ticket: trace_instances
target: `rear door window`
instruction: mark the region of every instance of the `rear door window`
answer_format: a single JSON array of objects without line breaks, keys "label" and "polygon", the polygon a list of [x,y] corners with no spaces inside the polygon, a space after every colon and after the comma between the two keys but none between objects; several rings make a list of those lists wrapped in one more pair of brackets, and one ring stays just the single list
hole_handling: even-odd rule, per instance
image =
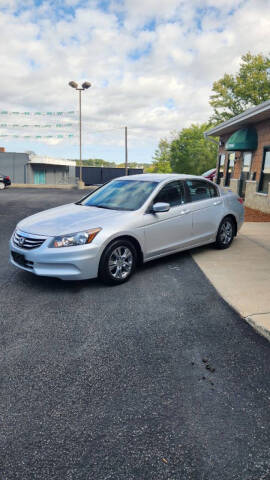
[{"label": "rear door window", "polygon": [[217,189],[215,185],[210,183],[211,182],[205,182],[201,180],[197,180],[193,179],[195,180],[187,180],[186,182],[188,198],[190,202],[194,202],[208,199],[213,198],[218,196],[218,193]]}]

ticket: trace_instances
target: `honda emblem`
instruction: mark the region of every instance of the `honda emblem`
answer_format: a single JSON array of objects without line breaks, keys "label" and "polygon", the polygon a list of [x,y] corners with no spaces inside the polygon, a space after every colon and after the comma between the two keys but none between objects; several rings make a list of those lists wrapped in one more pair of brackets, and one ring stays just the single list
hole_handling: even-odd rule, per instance
[{"label": "honda emblem", "polygon": [[24,237],[20,237],[19,241],[19,245],[22,246],[23,246],[25,241]]}]

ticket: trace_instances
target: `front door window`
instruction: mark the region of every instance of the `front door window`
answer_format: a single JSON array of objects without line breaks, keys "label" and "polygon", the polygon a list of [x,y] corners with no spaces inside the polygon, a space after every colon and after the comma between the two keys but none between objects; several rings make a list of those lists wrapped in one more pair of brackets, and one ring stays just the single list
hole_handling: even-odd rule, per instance
[{"label": "front door window", "polygon": [[154,203],[162,202],[171,204],[170,205],[170,207],[172,207],[180,205],[184,203],[184,193],[183,186],[182,182],[176,181],[172,182],[171,182],[162,188],[162,189],[157,195],[154,201]]}]

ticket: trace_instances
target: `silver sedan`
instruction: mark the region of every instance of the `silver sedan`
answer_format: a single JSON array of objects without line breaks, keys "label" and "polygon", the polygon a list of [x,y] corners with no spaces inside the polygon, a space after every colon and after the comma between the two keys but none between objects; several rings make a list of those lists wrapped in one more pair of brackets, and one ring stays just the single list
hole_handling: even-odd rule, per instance
[{"label": "silver sedan", "polygon": [[64,280],[87,279],[98,277],[107,284],[119,284],[128,280],[138,264],[167,255],[202,245],[214,243],[218,248],[228,248],[239,230],[244,220],[244,210],[241,199],[233,193],[223,190],[213,183],[201,177],[173,174],[143,174],[126,177],[121,177],[112,181],[91,193],[78,202],[47,210],[29,217],[19,222],[10,240],[10,261],[15,266],[38,275],[57,277]]}]

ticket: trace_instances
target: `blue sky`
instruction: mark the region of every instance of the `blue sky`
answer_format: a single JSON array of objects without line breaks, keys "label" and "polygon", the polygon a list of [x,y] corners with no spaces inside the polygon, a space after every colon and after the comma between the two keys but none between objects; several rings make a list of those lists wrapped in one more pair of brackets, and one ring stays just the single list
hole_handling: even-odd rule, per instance
[{"label": "blue sky", "polygon": [[[81,81],[89,80],[93,86],[83,94],[83,158],[97,157],[122,163],[124,156],[124,142],[123,127],[127,124],[129,131],[129,161],[150,162],[161,137],[172,138],[175,132],[191,124],[207,121],[211,112],[208,104],[212,84],[226,72],[233,73],[239,68],[241,56],[248,51],[268,54],[268,38],[270,27],[269,0],[191,0],[104,0],[100,1],[74,0],[55,1],[23,0],[0,0],[0,18],[1,36],[0,57],[2,70],[0,96],[0,110],[37,112],[78,110],[77,92],[68,87],[69,80]],[[0,138],[0,144],[10,151],[23,151],[32,150],[39,154],[71,158],[78,157],[78,125],[75,115],[72,127],[62,129],[63,135],[73,134],[74,138],[25,139],[8,137]],[[35,136],[48,134],[54,136],[58,133],[55,126],[32,128],[31,118],[27,132]],[[7,128],[0,128],[0,134],[25,135],[25,129],[11,127],[22,120],[14,118]]]}]

